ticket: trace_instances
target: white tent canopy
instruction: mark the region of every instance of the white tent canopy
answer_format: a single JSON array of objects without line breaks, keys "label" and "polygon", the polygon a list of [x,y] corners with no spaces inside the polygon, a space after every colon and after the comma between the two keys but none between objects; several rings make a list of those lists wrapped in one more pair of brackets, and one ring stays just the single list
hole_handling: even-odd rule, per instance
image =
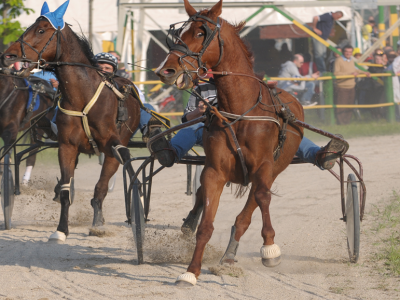
[{"label": "white tent canopy", "polygon": [[[142,60],[146,58],[147,45],[152,37],[151,31],[163,29],[168,30],[170,23],[187,20],[187,16],[183,8],[183,0],[154,0],[144,1],[147,3],[181,3],[182,9],[173,8],[169,9],[164,8],[148,9],[130,8],[128,3],[142,3],[138,0],[134,1],[120,0],[124,5],[118,10],[117,1],[107,0],[93,0],[93,49],[95,53],[102,52],[102,40],[111,40],[117,36],[118,30],[118,13],[122,18],[119,23],[124,22],[124,16],[126,12],[133,11],[135,44],[136,54],[135,60]],[[313,17],[327,12],[340,10],[344,12],[344,16],[341,20],[351,20],[351,8],[341,6],[311,7],[308,5],[301,6],[308,1],[291,0],[286,10],[298,19],[304,23],[312,22]],[[88,35],[89,29],[89,1],[70,0],[69,6],[64,17],[65,21],[73,26],[74,31],[78,32],[82,31],[85,35]],[[271,2],[260,3],[260,7],[246,7],[244,3],[242,7],[238,8],[223,8],[222,18],[233,23],[237,23],[247,18],[257,11],[264,4],[274,4]],[[266,17],[273,9],[267,8],[247,23],[249,27],[255,23],[259,26],[283,24],[290,24],[291,22],[279,13],[275,12]],[[43,2],[36,0],[25,0],[24,2],[26,7],[34,9],[35,13],[28,15],[23,14],[19,18],[21,25],[27,27],[33,23],[39,15]],[[122,59],[126,62],[130,62],[131,53],[130,40],[130,27],[128,23],[126,35],[123,39],[122,47]],[[53,11],[61,5],[66,0],[47,0],[50,10]],[[205,8],[210,7],[216,3],[216,1],[201,1],[197,0],[192,2],[202,2]],[[224,1],[225,5],[230,2],[255,2],[250,0],[245,0],[237,1],[232,0],[228,1]],[[294,2],[299,2],[298,7],[292,7]],[[143,23],[141,27],[140,19]],[[143,28],[142,35],[140,29]],[[284,1],[279,2],[281,5]]]}]

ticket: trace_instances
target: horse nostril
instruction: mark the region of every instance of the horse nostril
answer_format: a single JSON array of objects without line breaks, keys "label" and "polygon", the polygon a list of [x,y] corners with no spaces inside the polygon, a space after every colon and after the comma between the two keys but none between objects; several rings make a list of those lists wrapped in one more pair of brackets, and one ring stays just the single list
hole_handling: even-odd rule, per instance
[{"label": "horse nostril", "polygon": [[163,75],[167,76],[171,76],[175,74],[177,72],[173,69],[164,69],[163,71]]}]

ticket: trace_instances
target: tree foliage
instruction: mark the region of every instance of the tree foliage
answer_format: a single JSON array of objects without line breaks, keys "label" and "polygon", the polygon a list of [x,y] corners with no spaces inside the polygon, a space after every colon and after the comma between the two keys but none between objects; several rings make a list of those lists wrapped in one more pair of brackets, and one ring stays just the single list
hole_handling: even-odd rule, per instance
[{"label": "tree foliage", "polygon": [[24,32],[25,28],[22,28],[20,23],[14,19],[24,13],[29,14],[35,11],[29,8],[25,8],[23,0],[0,0],[0,36],[4,45],[6,45],[13,41],[17,40],[20,35]]}]

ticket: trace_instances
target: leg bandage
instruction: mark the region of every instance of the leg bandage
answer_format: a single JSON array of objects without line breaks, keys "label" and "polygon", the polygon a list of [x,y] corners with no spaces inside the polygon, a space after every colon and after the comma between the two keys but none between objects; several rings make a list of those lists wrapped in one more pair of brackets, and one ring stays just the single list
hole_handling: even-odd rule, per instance
[{"label": "leg bandage", "polygon": [[68,191],[69,193],[69,199],[70,205],[72,205],[74,198],[74,181],[73,177],[70,178],[70,182],[69,184],[65,184],[61,185],[61,190],[60,194],[63,191]]},{"label": "leg bandage", "polygon": [[23,184],[27,184],[29,182],[31,175],[31,171],[32,173],[33,166],[27,166],[26,169],[25,174],[24,174],[22,182]]}]

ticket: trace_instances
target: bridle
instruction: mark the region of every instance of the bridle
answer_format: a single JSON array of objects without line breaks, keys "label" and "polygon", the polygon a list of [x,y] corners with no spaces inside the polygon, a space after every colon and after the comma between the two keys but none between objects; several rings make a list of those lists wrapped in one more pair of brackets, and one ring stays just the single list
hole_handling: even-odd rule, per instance
[{"label": "bridle", "polygon": [[[218,17],[216,22],[207,17],[200,14],[200,12],[198,12],[191,16],[187,21],[171,24],[166,41],[169,48],[169,53],[178,56],[180,63],[186,73],[192,81],[193,79],[190,73],[196,73],[200,78],[204,78],[207,74],[208,69],[206,65],[202,60],[203,55],[217,34],[220,48],[220,55],[217,63],[210,69],[217,67],[220,63],[222,59],[224,42],[221,36],[220,32],[222,24],[219,17]],[[202,22],[205,32],[205,36],[202,45],[202,49],[198,52],[191,51],[186,43],[180,37],[183,31],[191,22]],[[186,59],[187,56],[198,62],[197,63],[197,67],[191,62]],[[186,66],[185,62],[191,65],[196,71],[189,71]],[[208,25],[208,23],[215,25],[215,29],[213,31]],[[183,23],[179,29],[175,29],[175,25]],[[176,51],[184,54],[180,56]],[[170,37],[173,43],[171,44],[169,37]]]},{"label": "bridle", "polygon": [[[25,49],[24,45],[28,46],[28,47],[38,54],[37,66],[38,64],[37,68],[39,68],[48,62],[42,58],[42,57],[46,49],[50,44],[54,38],[56,35],[57,37],[56,54],[54,60],[54,61],[58,61],[60,57],[60,34],[65,39],[61,32],[61,31],[60,27],[57,28],[47,42],[40,52],[36,50],[33,46],[28,43],[24,41],[24,39],[25,33],[32,27],[29,27],[16,42],[20,43],[21,47],[22,59],[26,59]],[[36,21],[35,23],[41,19],[44,17],[39,17]]]}]

